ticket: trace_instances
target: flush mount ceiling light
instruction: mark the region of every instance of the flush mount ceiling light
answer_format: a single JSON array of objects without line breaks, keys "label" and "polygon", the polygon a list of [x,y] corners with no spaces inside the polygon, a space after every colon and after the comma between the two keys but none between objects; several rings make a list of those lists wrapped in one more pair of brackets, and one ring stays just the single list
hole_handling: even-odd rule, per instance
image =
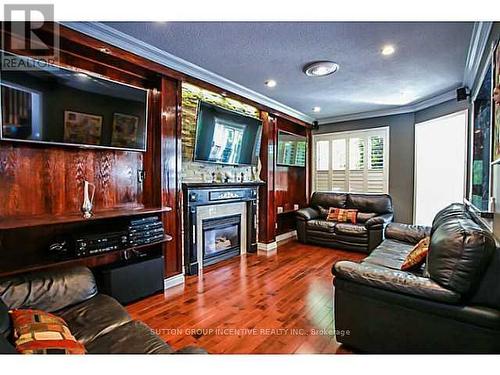
[{"label": "flush mount ceiling light", "polygon": [[313,107],[313,112],[316,112],[317,113],[321,111],[321,107],[317,106]]},{"label": "flush mount ceiling light", "polygon": [[339,65],[337,63],[330,61],[316,61],[318,62],[313,62],[305,66],[303,70],[307,76],[315,77],[319,77],[329,75],[335,73],[339,69]]},{"label": "flush mount ceiling light", "polygon": [[105,47],[101,47],[100,49],[99,47],[99,51],[106,54],[111,54],[111,50],[110,49]]},{"label": "flush mount ceiling light", "polygon": [[386,56],[391,55],[395,52],[395,47],[392,45],[384,45],[381,51],[382,55]]},{"label": "flush mount ceiling light", "polygon": [[266,86],[271,88],[276,86],[277,82],[276,84],[276,81],[271,79],[272,80],[269,80],[265,81],[265,84]]}]

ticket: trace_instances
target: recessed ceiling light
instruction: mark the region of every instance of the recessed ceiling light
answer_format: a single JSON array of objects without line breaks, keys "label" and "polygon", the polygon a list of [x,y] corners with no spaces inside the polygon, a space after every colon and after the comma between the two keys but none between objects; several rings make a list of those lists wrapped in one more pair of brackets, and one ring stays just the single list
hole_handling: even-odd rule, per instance
[{"label": "recessed ceiling light", "polygon": [[305,66],[303,70],[307,76],[318,77],[329,75],[335,73],[339,69],[339,65],[337,63],[330,61],[316,61],[318,62],[313,62]]},{"label": "recessed ceiling light", "polygon": [[387,55],[392,55],[395,51],[395,49],[393,45],[385,45],[382,49],[381,51],[382,55],[389,56]]},{"label": "recessed ceiling light", "polygon": [[277,84],[277,82],[276,81],[271,79],[272,80],[267,80],[265,83],[266,86],[271,88],[276,86]]},{"label": "recessed ceiling light", "polygon": [[317,112],[316,113],[321,111],[321,107],[317,106],[313,107],[313,112]]},{"label": "recessed ceiling light", "polygon": [[99,51],[106,54],[111,54],[111,50],[110,49],[105,47],[101,47],[100,49],[99,47]]}]

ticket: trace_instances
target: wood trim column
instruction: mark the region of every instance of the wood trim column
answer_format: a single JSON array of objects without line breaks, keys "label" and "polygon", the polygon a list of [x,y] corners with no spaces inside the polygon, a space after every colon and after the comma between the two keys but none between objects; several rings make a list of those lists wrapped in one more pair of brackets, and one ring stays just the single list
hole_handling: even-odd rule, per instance
[{"label": "wood trim column", "polygon": [[312,142],[312,133],[311,129],[306,129],[307,145],[307,149],[306,170],[306,174],[307,178],[306,185],[306,201],[307,205],[309,205],[312,192],[312,183],[313,185],[312,177],[312,173],[314,165],[314,161],[312,159],[312,152],[314,146]]},{"label": "wood trim column", "polygon": [[276,118],[270,115],[266,112],[261,112],[261,117],[263,124],[260,156],[262,167],[260,178],[267,183],[259,188],[259,227],[258,242],[268,244],[275,241],[276,225],[275,190],[275,158],[276,152],[275,148],[277,133],[277,125]]},{"label": "wood trim column", "polygon": [[163,215],[163,219],[166,232],[173,237],[172,241],[167,242],[164,246],[165,264],[165,277],[171,277],[182,273],[181,213],[182,208],[179,202],[181,201],[180,180],[180,159],[181,155],[180,142],[180,135],[181,85],[180,81],[170,79],[163,77],[161,83],[161,140],[162,156],[161,180],[162,194],[161,196],[162,206],[172,207],[172,211],[168,212]]}]

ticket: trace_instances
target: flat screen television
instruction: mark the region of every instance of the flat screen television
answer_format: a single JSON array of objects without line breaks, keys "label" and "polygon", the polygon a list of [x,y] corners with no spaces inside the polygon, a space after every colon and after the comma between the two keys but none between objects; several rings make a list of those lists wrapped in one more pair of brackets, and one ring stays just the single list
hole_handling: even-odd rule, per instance
[{"label": "flat screen television", "polygon": [[140,151],[146,151],[147,110],[148,90],[106,79],[96,75],[44,63],[40,63],[27,57],[12,55],[3,53],[24,62],[30,70],[2,70],[0,79],[1,91],[1,115],[0,138],[2,140],[97,148],[107,148]]},{"label": "flat screen television", "polygon": [[235,112],[204,102],[200,102],[198,107],[197,120],[196,140],[194,158],[195,161],[206,162],[230,165],[256,165],[259,156],[262,126],[262,122],[258,119]]},{"label": "flat screen television", "polygon": [[306,167],[307,147],[307,138],[300,135],[290,133],[280,130],[278,134],[277,165],[299,167]]}]

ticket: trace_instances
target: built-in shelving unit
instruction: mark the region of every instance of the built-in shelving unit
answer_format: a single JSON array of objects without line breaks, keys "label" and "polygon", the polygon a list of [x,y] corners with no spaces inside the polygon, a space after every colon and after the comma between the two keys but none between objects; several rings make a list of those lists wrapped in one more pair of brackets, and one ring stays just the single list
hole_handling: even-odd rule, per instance
[{"label": "built-in shelving unit", "polygon": [[94,213],[92,217],[84,219],[81,213],[55,216],[51,215],[20,216],[0,217],[0,230],[21,228],[28,227],[33,227],[45,225],[66,224],[80,222],[89,222],[97,220],[117,218],[121,217],[154,214],[172,211],[172,207],[164,207],[160,208],[144,208],[103,210]]},{"label": "built-in shelving unit", "polygon": [[146,251],[157,245],[173,240],[171,236],[165,235],[163,239],[161,240],[142,245],[134,246],[122,249],[111,251],[105,253],[84,257],[70,257],[64,258],[60,257],[48,256],[48,255],[43,258],[22,259],[22,264],[10,264],[6,267],[0,267],[0,274],[2,277],[6,276],[10,276],[21,273],[36,271],[53,267],[72,266],[87,264],[90,262],[95,266],[108,263],[109,256],[120,255],[127,251]]}]

